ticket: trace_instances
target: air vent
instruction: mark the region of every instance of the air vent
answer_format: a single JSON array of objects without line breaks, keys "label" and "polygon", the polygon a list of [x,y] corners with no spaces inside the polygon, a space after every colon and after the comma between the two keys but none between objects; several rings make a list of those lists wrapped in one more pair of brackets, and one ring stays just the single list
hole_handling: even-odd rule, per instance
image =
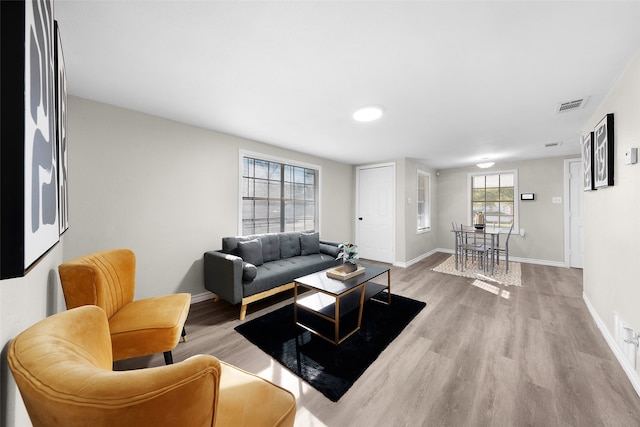
[{"label": "air vent", "polygon": [[556,113],[563,113],[583,108],[588,98],[583,98],[581,99],[573,100],[571,101],[558,104],[556,111]]},{"label": "air vent", "polygon": [[562,141],[558,142],[546,143],[544,145],[544,148],[548,148],[555,147],[562,145]]}]

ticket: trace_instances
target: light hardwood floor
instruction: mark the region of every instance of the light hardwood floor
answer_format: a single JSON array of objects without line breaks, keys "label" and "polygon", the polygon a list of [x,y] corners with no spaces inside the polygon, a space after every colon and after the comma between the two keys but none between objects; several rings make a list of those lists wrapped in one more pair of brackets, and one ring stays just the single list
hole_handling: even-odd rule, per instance
[{"label": "light hardwood floor", "polygon": [[[331,402],[232,330],[238,323],[239,308],[224,302],[206,301],[192,305],[187,324],[188,342],[179,344],[173,355],[176,362],[196,353],[208,353],[246,370],[256,373],[291,390],[297,397],[297,426],[612,426],[640,426],[640,400],[589,314],[582,298],[582,270],[522,264],[522,287],[501,288],[500,296],[471,285],[472,280],[430,271],[450,254],[438,253],[408,268],[391,268],[392,292],[426,302],[427,306],[391,344],[337,403]],[[285,294],[248,307],[247,321],[291,302],[293,294]],[[118,370],[163,365],[162,355],[117,362]]]}]

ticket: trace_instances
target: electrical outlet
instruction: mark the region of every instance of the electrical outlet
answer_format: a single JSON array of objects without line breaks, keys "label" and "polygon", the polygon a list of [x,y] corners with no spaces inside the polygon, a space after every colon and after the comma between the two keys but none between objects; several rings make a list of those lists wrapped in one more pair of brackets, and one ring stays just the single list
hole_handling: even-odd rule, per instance
[{"label": "electrical outlet", "polygon": [[556,196],[552,197],[552,203],[557,204],[563,203],[562,202],[562,198],[559,196]]}]

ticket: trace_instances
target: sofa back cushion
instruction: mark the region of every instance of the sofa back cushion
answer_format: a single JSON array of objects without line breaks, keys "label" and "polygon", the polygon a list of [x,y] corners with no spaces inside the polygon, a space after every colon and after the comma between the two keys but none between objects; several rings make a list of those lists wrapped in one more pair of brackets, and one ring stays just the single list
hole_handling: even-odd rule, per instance
[{"label": "sofa back cushion", "polygon": [[237,246],[238,254],[243,260],[244,262],[252,264],[255,266],[263,265],[262,243],[261,239],[252,239],[254,240],[243,241],[239,241]]},{"label": "sofa back cushion", "polygon": [[309,255],[319,253],[320,251],[319,232],[312,232],[308,233],[304,232],[300,234],[301,255]]},{"label": "sofa back cushion", "polygon": [[263,261],[266,262],[272,261],[280,259],[280,242],[278,233],[269,233],[267,234],[260,235],[262,242]]},{"label": "sofa back cushion", "polygon": [[247,236],[223,237],[222,240],[222,252],[239,256],[238,247],[238,243],[258,239],[260,239],[262,244],[262,258],[263,262],[267,262],[280,259],[280,252],[279,233],[269,233],[265,234],[259,234]]},{"label": "sofa back cushion", "polygon": [[285,232],[279,234],[280,242],[280,255],[281,259],[289,258],[301,255],[300,238],[301,232]]}]

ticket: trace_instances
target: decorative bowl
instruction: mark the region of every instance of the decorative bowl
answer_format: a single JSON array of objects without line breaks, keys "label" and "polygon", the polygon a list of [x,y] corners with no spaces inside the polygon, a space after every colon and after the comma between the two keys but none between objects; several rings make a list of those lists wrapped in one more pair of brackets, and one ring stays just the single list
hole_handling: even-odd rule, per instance
[{"label": "decorative bowl", "polygon": [[485,225],[486,224],[476,224],[474,225],[476,229],[480,229],[478,230],[484,229]]}]

